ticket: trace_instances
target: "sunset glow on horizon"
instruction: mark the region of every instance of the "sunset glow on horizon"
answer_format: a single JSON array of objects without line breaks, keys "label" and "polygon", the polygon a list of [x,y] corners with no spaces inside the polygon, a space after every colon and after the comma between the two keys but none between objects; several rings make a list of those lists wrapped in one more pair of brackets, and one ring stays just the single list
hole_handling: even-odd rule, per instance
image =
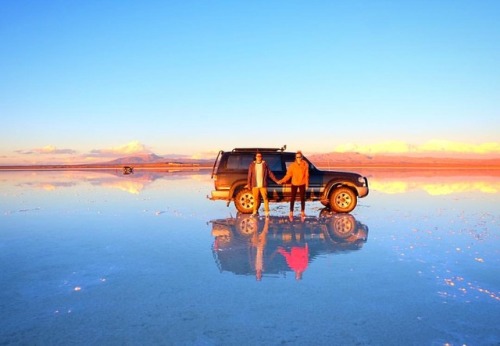
[{"label": "sunset glow on horizon", "polygon": [[[0,165],[29,164],[84,164],[104,162],[119,158],[154,154],[159,156],[166,155],[176,155],[181,158],[200,159],[214,159],[219,150],[199,152],[193,154],[175,153],[155,153],[148,146],[137,141],[133,141],[124,145],[101,149],[94,149],[87,153],[68,148],[60,149],[52,145],[48,145],[40,148],[33,148],[22,151],[18,151],[16,155],[0,157]],[[435,140],[419,145],[414,145],[399,141],[390,141],[366,145],[347,144],[338,146],[329,151],[317,151],[313,153],[358,153],[370,155],[399,154],[431,154],[449,155],[469,157],[473,155],[477,158],[500,158],[500,143],[493,143],[471,144],[439,140]]]}]

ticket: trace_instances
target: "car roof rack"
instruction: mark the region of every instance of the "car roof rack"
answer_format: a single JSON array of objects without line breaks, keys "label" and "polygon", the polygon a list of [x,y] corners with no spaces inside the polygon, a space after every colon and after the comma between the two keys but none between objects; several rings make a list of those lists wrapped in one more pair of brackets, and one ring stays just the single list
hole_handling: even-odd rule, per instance
[{"label": "car roof rack", "polygon": [[286,145],[282,146],[284,147],[278,148],[235,148],[231,151],[236,152],[254,152],[252,153],[259,152],[276,152],[280,151],[282,152],[286,150]]}]

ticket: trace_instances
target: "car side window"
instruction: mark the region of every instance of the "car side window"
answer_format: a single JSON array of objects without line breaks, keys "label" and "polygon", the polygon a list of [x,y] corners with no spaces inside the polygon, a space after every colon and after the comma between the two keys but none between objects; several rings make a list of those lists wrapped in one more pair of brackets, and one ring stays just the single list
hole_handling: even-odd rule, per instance
[{"label": "car side window", "polygon": [[270,170],[274,172],[282,172],[283,170],[282,166],[281,157],[278,155],[272,155],[268,156],[264,155],[263,159],[265,160]]},{"label": "car side window", "polygon": [[286,170],[288,172],[289,167],[295,160],[295,154],[292,155],[294,156],[288,156],[284,158]]}]

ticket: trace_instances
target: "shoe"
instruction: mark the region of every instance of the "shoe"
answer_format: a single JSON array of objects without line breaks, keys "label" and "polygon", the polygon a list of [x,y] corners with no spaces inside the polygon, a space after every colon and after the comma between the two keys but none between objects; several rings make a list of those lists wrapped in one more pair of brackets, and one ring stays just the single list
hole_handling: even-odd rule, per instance
[{"label": "shoe", "polygon": [[265,212],[265,217],[268,218],[269,218],[269,212]]},{"label": "shoe", "polygon": [[301,221],[304,222],[306,218],[305,212],[301,212]]},{"label": "shoe", "polygon": [[252,212],[251,217],[257,217],[257,213],[253,213]]},{"label": "shoe", "polygon": [[290,212],[289,215],[289,220],[292,221],[293,221],[293,212]]}]

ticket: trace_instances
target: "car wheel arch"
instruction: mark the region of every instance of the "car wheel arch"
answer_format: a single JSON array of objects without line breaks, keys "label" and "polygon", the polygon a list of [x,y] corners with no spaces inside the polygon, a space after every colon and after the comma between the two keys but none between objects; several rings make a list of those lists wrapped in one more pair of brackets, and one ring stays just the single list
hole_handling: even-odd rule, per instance
[{"label": "car wheel arch", "polygon": [[234,199],[238,192],[242,189],[244,189],[247,182],[246,180],[239,180],[235,182],[234,182],[230,189],[229,194],[229,199]]},{"label": "car wheel arch", "polygon": [[353,191],[353,193],[357,196],[359,196],[358,192],[355,186],[352,184],[340,181],[330,181],[324,191],[324,198],[328,199],[331,194],[335,189],[339,188],[344,187],[348,188]]}]

